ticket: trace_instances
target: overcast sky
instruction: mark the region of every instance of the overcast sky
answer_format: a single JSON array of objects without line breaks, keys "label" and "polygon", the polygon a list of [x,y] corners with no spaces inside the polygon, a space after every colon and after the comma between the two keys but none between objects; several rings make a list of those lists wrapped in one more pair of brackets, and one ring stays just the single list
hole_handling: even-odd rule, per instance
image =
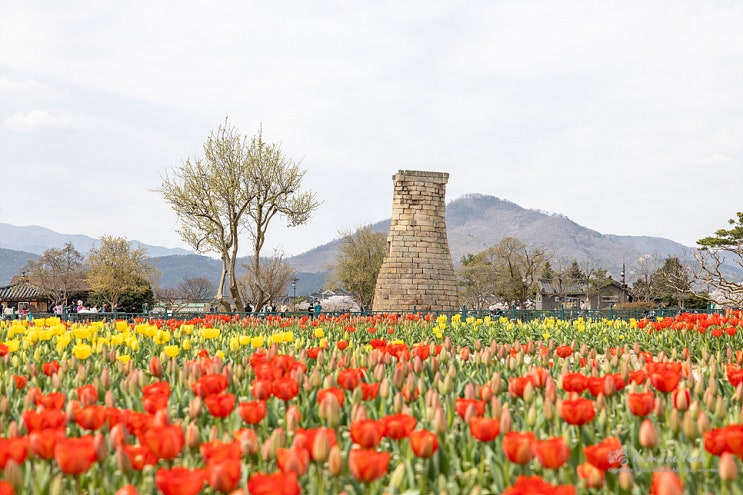
[{"label": "overcast sky", "polygon": [[281,143],[284,153],[306,169],[305,184],[323,203],[306,226],[288,229],[277,219],[267,248],[282,247],[287,255],[298,254],[337,237],[339,232],[391,217],[393,174],[402,169],[448,172],[447,202],[469,193],[489,194],[534,209],[563,214],[578,223],[605,234],[662,236],[692,247],[698,239],[724,227],[743,205],[743,1],[600,1],[278,1],[0,1],[0,223],[46,226],[60,233],[121,236],[167,247],[186,247],[178,237],[176,215],[155,191],[165,172],[200,154],[207,135],[227,118],[244,134],[253,135],[262,123],[265,140]]}]

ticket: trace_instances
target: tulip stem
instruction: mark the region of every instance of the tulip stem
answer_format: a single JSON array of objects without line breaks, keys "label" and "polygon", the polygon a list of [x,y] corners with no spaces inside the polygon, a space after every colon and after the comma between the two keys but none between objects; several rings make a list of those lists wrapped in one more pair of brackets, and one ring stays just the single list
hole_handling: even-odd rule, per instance
[{"label": "tulip stem", "polygon": [[430,462],[427,458],[424,462],[424,466],[420,476],[420,495],[425,495],[427,492],[427,478],[428,462]]},{"label": "tulip stem", "polygon": [[478,482],[479,486],[483,486],[484,480],[484,470],[486,454],[486,442],[481,442],[481,456],[479,464],[478,475]]}]

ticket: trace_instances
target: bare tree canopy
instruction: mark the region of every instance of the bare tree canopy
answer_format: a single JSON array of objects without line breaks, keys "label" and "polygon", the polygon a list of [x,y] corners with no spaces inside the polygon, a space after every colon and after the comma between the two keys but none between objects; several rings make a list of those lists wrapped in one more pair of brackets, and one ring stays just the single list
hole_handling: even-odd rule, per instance
[{"label": "bare tree canopy", "polygon": [[[189,159],[163,178],[159,191],[177,214],[181,223],[179,233],[184,241],[200,253],[213,252],[220,254],[222,262],[222,272],[215,299],[229,310],[229,304],[224,297],[224,288],[228,275],[230,294],[238,309],[243,307],[236,270],[240,234],[248,233],[253,250],[252,271],[260,273],[260,254],[265,242],[268,225],[278,215],[285,217],[289,226],[301,225],[308,220],[313,210],[319,205],[313,192],[299,190],[305,173],[283,154],[278,144],[269,144],[263,141],[261,128],[253,138],[241,137],[225,118],[225,123],[211,133],[203,148],[205,157]],[[258,294],[256,302],[262,304],[268,299],[266,295],[257,284],[252,290]]]},{"label": "bare tree canopy", "polygon": [[102,236],[100,240],[100,246],[91,248],[87,258],[89,268],[88,279],[91,290],[112,307],[116,306],[122,296],[127,292],[138,292],[145,288],[149,290],[157,271],[148,261],[145,249],[141,246],[133,248],[131,242],[122,237]]},{"label": "bare tree canopy", "polygon": [[695,274],[699,282],[708,286],[710,294],[718,294],[713,298],[717,303],[739,305],[743,304],[743,283],[738,275],[736,280],[727,265],[734,267],[738,272],[743,271],[743,212],[737,212],[737,218],[728,221],[732,228],[717,230],[714,235],[703,238],[697,241],[699,248],[695,254],[695,258],[699,265]]},{"label": "bare tree canopy", "polygon": [[384,233],[373,232],[370,225],[358,228],[355,232],[344,231],[340,233],[342,237],[332,274],[332,283],[342,286],[363,306],[368,308],[372,306],[377,278],[384,260],[386,245],[386,237]]},{"label": "bare tree canopy", "polygon": [[186,277],[181,282],[176,290],[179,298],[185,301],[192,302],[207,302],[212,299],[215,289],[214,283],[206,277]]},{"label": "bare tree canopy", "polygon": [[284,259],[283,251],[275,250],[272,256],[263,260],[257,269],[261,270],[256,272],[254,262],[244,264],[245,272],[240,279],[240,283],[243,288],[247,304],[249,301],[256,311],[260,310],[266,303],[271,302],[276,303],[279,298],[288,295],[288,288],[291,281],[295,276],[296,272],[293,266],[288,264]]},{"label": "bare tree canopy", "polygon": [[38,260],[29,260],[22,269],[33,283],[48,293],[55,303],[66,303],[70,293],[82,290],[85,285],[85,273],[83,255],[69,242],[61,249],[53,248],[47,249]]}]

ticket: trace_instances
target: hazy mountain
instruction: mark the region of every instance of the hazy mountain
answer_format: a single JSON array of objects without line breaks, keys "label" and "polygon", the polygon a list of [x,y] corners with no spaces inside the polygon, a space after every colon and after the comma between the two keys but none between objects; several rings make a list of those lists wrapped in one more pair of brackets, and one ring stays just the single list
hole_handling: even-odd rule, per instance
[{"label": "hazy mountain", "polygon": [[[50,248],[63,248],[66,242],[70,242],[80,253],[85,254],[100,241],[85,235],[75,234],[61,234],[44,227],[36,226],[16,226],[5,223],[0,223],[0,248],[31,253],[40,255]],[[143,246],[150,257],[176,255],[194,254],[186,250],[179,248],[170,248],[145,244],[133,239],[132,243],[136,246]]]},{"label": "hazy mountain", "polygon": [[[468,253],[474,254],[498,243],[503,237],[516,237],[529,246],[542,246],[553,254],[553,267],[565,266],[575,259],[579,261],[594,260],[618,279],[623,262],[627,265],[628,282],[632,282],[631,272],[633,264],[641,257],[649,254],[661,260],[668,256],[678,256],[683,260],[688,258],[689,248],[668,239],[649,236],[624,236],[603,234],[581,226],[564,216],[526,209],[506,200],[484,195],[468,195],[450,202],[446,207],[447,230],[450,249],[455,265]],[[0,223],[0,250],[0,284],[8,282],[28,258],[41,253],[49,247],[60,247],[68,240],[81,252],[85,253],[96,240],[86,236],[63,235],[41,227],[17,227]],[[177,287],[183,278],[205,276],[217,285],[222,263],[215,259],[190,253],[183,250],[146,246],[153,262],[161,274],[160,282],[162,287]],[[307,295],[322,287],[327,273],[335,259],[339,244],[337,239],[286,260],[294,265],[298,273],[297,295]],[[372,225],[373,230],[385,233],[389,231],[390,219]],[[238,260],[239,267],[247,260]]]},{"label": "hazy mountain", "polygon": [[20,274],[21,269],[29,259],[37,259],[39,256],[32,253],[0,248],[0,286],[7,285],[13,277]]},{"label": "hazy mountain", "polygon": [[[684,257],[690,248],[667,239],[648,236],[628,236],[606,235],[579,225],[563,215],[546,213],[523,208],[511,202],[491,196],[475,194],[464,196],[449,203],[446,208],[447,235],[453,260],[456,266],[464,255],[477,253],[500,242],[504,237],[515,237],[529,246],[542,246],[553,254],[553,267],[559,267],[575,259],[579,261],[593,260],[618,278],[623,263],[629,266],[646,254],[656,255],[661,259],[670,256]],[[335,240],[289,259],[298,267],[307,272],[324,272],[334,261],[340,241]],[[371,225],[374,231],[388,232],[390,223],[389,219]]]}]

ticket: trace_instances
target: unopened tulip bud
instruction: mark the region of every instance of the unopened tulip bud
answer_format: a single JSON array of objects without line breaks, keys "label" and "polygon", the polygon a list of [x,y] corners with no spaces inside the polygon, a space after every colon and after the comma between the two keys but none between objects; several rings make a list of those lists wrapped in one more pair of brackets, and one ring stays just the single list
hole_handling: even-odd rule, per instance
[{"label": "unopened tulip bud", "polygon": [[379,396],[385,399],[389,398],[390,392],[390,386],[389,382],[386,377],[380,382],[379,392]]},{"label": "unopened tulip bud", "polygon": [[655,427],[653,423],[649,420],[645,419],[642,423],[640,427],[639,437],[640,443],[644,448],[648,449],[652,449],[656,447],[658,443],[658,435]]},{"label": "unopened tulip bud", "polygon": [[117,448],[114,455],[116,462],[117,469],[121,472],[126,473],[130,472],[131,468],[131,464],[128,456],[122,448]]},{"label": "unopened tulip bud", "polygon": [[336,476],[342,474],[343,470],[343,460],[340,447],[337,445],[335,445],[330,448],[330,452],[328,458],[328,467],[331,475]]},{"label": "unopened tulip bud", "polygon": [[655,403],[653,411],[653,414],[658,417],[662,417],[664,413],[664,409],[662,400],[659,396],[655,398]]},{"label": "unopened tulip bud", "polygon": [[[3,395],[0,399],[0,413],[4,415],[9,411],[10,405],[7,396]],[[32,402],[27,406],[25,406],[25,401],[24,403],[24,409],[29,409],[31,406]]]},{"label": "unopened tulip bud", "polygon": [[94,434],[94,449],[96,453],[98,463],[103,463],[108,457],[108,448],[105,437],[99,433]]},{"label": "unopened tulip bud", "polygon": [[507,433],[511,431],[513,422],[509,409],[503,408],[502,414],[500,418],[500,433],[503,434]]},{"label": "unopened tulip bud", "polygon": [[390,486],[395,489],[395,492],[399,490],[405,477],[406,469],[405,463],[400,463],[395,469],[392,474],[390,478]]},{"label": "unopened tulip bud", "polygon": [[535,404],[532,404],[527,412],[526,420],[526,424],[531,428],[533,428],[536,423],[537,415],[536,411]]},{"label": "unopened tulip bud", "polygon": [[437,434],[441,434],[445,433],[448,429],[448,425],[445,412],[441,407],[435,409],[433,417],[433,429]]},{"label": "unopened tulip bud", "polygon": [[678,410],[683,412],[688,410],[690,403],[690,394],[688,390],[681,388],[677,388],[672,395],[672,399],[674,407]]},{"label": "unopened tulip bud", "polygon": [[322,380],[323,378],[320,373],[318,368],[316,366],[311,373],[309,379],[311,384],[313,388],[319,388],[322,384]]},{"label": "unopened tulip bud", "polygon": [[720,395],[715,402],[714,413],[716,418],[720,419],[724,419],[727,415],[727,410],[725,402]]},{"label": "unopened tulip bud", "polygon": [[186,444],[190,449],[194,449],[201,445],[201,436],[199,433],[199,427],[194,423],[188,423],[188,426],[186,428]]},{"label": "unopened tulip bud", "polygon": [[424,367],[423,362],[420,358],[420,357],[416,355],[413,360],[412,363],[412,369],[416,374],[420,374],[423,370]]},{"label": "unopened tulip bud", "polygon": [[709,418],[705,411],[700,411],[696,421],[697,421],[697,429],[700,435],[707,431],[709,431],[711,427]]},{"label": "unopened tulip bud", "polygon": [[106,367],[105,366],[101,372],[100,381],[101,386],[106,389],[110,388],[111,384],[111,380],[109,368]]},{"label": "unopened tulip bud", "polygon": [[630,492],[634,485],[634,479],[632,473],[630,469],[621,469],[618,478],[620,488],[626,492]]},{"label": "unopened tulip bud", "polygon": [[276,452],[272,448],[271,440],[270,439],[266,439],[261,447],[261,457],[263,461],[270,461],[276,457]]},{"label": "unopened tulip bud", "polygon": [[[286,416],[286,430],[289,432],[294,432],[298,428],[301,421],[301,413],[296,405],[292,405],[287,409]],[[321,407],[322,410],[322,404]]]},{"label": "unopened tulip bud", "polygon": [[401,389],[403,385],[405,378],[404,371],[398,367],[394,369],[392,376],[392,382],[393,386],[397,389]]},{"label": "unopened tulip bud", "polygon": [[677,409],[672,409],[670,414],[669,425],[670,430],[674,433],[678,433],[681,428],[681,421],[679,417],[679,413]]},{"label": "unopened tulip bud", "polygon": [[697,436],[696,423],[690,414],[685,414],[682,423],[682,429],[684,433],[687,438],[692,439]]},{"label": "unopened tulip bud", "polygon": [[533,402],[535,397],[534,387],[533,386],[531,382],[527,382],[527,383],[524,388],[523,394],[523,398],[526,403],[529,404]]},{"label": "unopened tulip bud", "polygon": [[447,374],[442,382],[440,382],[439,387],[439,391],[442,395],[446,395],[450,393],[453,388],[453,381],[451,377]]},{"label": "unopened tulip bud", "polygon": [[6,462],[3,472],[4,477],[3,479],[11,485],[16,493],[21,493],[23,488],[24,480],[23,470],[17,462],[10,457]]},{"label": "unopened tulip bud", "polygon": [[201,414],[203,407],[203,403],[200,397],[196,396],[193,400],[190,401],[189,406],[189,416],[191,420],[198,418]]},{"label": "unopened tulip bud", "polygon": [[605,408],[600,410],[599,410],[598,414],[597,419],[598,424],[602,427],[606,426],[608,422],[608,416],[607,409]]},{"label": "unopened tulip bud", "polygon": [[60,372],[59,372],[52,374],[52,386],[54,390],[59,390],[59,389],[61,385],[61,381]]},{"label": "unopened tulip bud", "polygon": [[606,397],[603,393],[599,393],[598,397],[596,399],[596,410],[598,411],[602,411],[606,409],[607,408],[606,401]]},{"label": "unopened tulip bud", "polygon": [[739,402],[743,401],[743,382],[740,382],[736,387],[735,393],[733,397],[734,399],[735,400]]},{"label": "unopened tulip bud", "polygon": [[473,382],[467,382],[464,388],[464,398],[468,400],[474,400],[476,397],[475,389],[473,384],[471,383]]},{"label": "unopened tulip bud", "polygon": [[327,435],[323,432],[315,436],[313,443],[311,447],[312,449],[312,458],[316,461],[320,462],[324,462],[328,458],[330,451],[331,446]]},{"label": "unopened tulip bud", "polygon": [[721,480],[728,482],[736,480],[738,475],[738,469],[734,454],[727,452],[723,452],[720,457],[719,464],[719,475]]},{"label": "unopened tulip bud", "polygon": [[554,415],[554,406],[552,402],[548,400],[544,402],[543,409],[544,416],[547,421],[549,421],[553,419]]},{"label": "unopened tulip bud", "polygon": [[393,399],[393,410],[395,413],[399,413],[403,411],[402,410],[404,405],[404,400],[401,393],[399,392],[398,391]]}]

